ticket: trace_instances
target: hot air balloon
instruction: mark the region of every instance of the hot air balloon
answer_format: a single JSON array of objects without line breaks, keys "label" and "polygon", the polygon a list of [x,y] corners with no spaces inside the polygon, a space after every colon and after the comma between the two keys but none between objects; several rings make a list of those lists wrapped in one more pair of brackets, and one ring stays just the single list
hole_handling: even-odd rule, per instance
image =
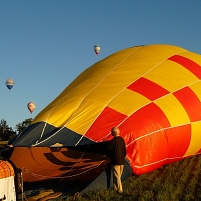
[{"label": "hot air balloon", "polygon": [[0,187],[1,185],[0,192],[0,200],[18,200],[18,187],[19,189],[21,184],[22,186],[22,182],[20,179],[20,172],[17,171],[17,169],[11,161],[0,158]]},{"label": "hot air balloon", "polygon": [[94,48],[95,53],[98,55],[100,50],[100,46],[99,45],[95,45]]},{"label": "hot air balloon", "polygon": [[29,102],[27,105],[27,107],[31,114],[33,112],[36,106],[34,102]]},{"label": "hot air balloon", "polygon": [[83,72],[70,84],[64,90],[61,94],[41,111],[34,119],[31,125],[26,128],[12,143],[14,149],[10,158],[17,167],[22,169],[24,181],[36,181],[58,177],[70,180],[87,178],[93,175],[98,176],[108,165],[110,161],[104,152],[107,146],[107,142],[112,138],[110,131],[112,127],[118,126],[126,143],[127,153],[126,159],[133,174],[139,175],[153,171],[160,167],[197,154],[201,153],[201,129],[201,55],[189,51],[180,47],[169,45],[152,45],[132,47],[122,50],[111,55],[88,68]]},{"label": "hot air balloon", "polygon": [[5,85],[6,83],[6,85],[9,90],[10,91],[14,85],[14,81],[10,78],[8,80],[7,78]]}]

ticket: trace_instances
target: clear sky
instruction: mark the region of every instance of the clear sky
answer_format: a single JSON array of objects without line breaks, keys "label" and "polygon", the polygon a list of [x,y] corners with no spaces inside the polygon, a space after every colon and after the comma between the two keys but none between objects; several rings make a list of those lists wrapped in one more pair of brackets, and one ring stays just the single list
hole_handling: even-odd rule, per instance
[{"label": "clear sky", "polygon": [[[133,0],[68,0],[0,0],[0,120],[5,119],[8,125],[15,130],[15,126],[28,118],[34,118],[40,111],[57,97],[80,73],[93,64],[118,51],[132,46],[154,44],[169,44],[179,46],[193,52],[201,54],[201,28],[200,24],[201,18],[201,0]],[[8,78],[12,78],[15,84],[9,93],[5,83]],[[31,101],[35,102],[36,108],[32,115],[27,108],[27,103]],[[93,48],[97,43],[101,46],[101,50],[98,56],[94,53]]]}]

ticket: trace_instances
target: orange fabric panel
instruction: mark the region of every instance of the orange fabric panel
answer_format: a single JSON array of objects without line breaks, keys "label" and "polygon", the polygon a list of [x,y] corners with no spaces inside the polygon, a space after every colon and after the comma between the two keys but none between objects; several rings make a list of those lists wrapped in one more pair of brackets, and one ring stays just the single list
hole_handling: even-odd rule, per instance
[{"label": "orange fabric panel", "polygon": [[163,112],[156,104],[152,103],[151,103],[140,109],[127,118],[127,120],[120,125],[121,132],[123,137],[126,139],[127,143],[128,144],[132,142],[134,140],[141,137],[164,128],[170,127],[170,124],[167,118]]},{"label": "orange fabric panel", "polygon": [[189,59],[179,55],[175,55],[171,57],[170,56],[169,60],[176,62],[180,64],[190,71],[191,72],[200,79],[201,79],[201,66],[195,62]]},{"label": "orange fabric panel", "polygon": [[[136,174],[144,174],[144,173],[152,171],[158,168],[166,163],[166,159],[168,155],[168,146],[167,139],[165,135],[163,130],[162,130],[153,134],[140,139],[135,143],[135,142],[127,148],[128,156],[128,158],[130,158],[133,170]],[[131,153],[133,154],[131,156],[130,152]]]},{"label": "orange fabric panel", "polygon": [[[167,139],[163,130],[163,128],[167,128],[171,126],[167,118],[159,107],[153,103],[150,104],[142,108],[129,117],[126,121],[120,125],[120,129],[123,136],[126,142],[127,146],[127,154],[131,161],[132,166],[135,166],[133,170],[136,174],[140,174],[153,170],[157,167],[159,167],[166,162],[164,161],[159,161],[164,159],[168,154]],[[136,163],[140,167],[138,168],[136,167]]]},{"label": "orange fabric panel", "polygon": [[197,96],[196,95],[189,87],[185,87],[185,88],[179,90],[173,93],[175,96],[180,102],[183,106],[189,116],[189,117],[192,122],[201,120],[201,113],[196,111],[201,111],[201,103]]},{"label": "orange fabric panel", "polygon": [[[173,127],[165,130],[165,133],[168,140],[168,144],[169,150],[168,158],[173,158],[180,157],[182,158],[186,152],[189,146],[191,138],[191,125],[189,124],[185,125],[184,125],[177,127]],[[175,162],[177,160],[176,158]],[[171,161],[172,163],[172,160]]]},{"label": "orange fabric panel", "polygon": [[34,147],[30,148],[26,147],[15,147],[14,153],[11,157],[11,159],[18,168],[22,169],[23,179],[24,182],[31,182],[43,180],[56,178],[60,176],[60,179],[64,179],[73,180],[94,177],[98,174],[105,169],[109,162],[109,158],[101,154],[85,153],[83,157],[83,152],[71,150],[66,148],[62,148]]},{"label": "orange fabric panel", "polygon": [[[95,141],[99,142],[100,140],[105,139],[105,141],[108,133],[109,139],[107,137],[107,140],[111,139],[110,132],[112,127],[120,125],[118,124],[123,121],[127,116],[118,112],[118,111],[112,109],[108,107],[106,107],[102,112],[96,119],[96,120],[91,126],[87,132],[86,131],[85,137],[87,137],[94,140]],[[112,121],[108,121],[109,118]]]},{"label": "orange fabric panel", "polygon": [[169,93],[169,91],[168,91],[159,85],[145,78],[142,77],[136,81],[129,86],[128,85],[128,89],[132,90],[139,93],[149,99],[153,101],[154,100],[163,96]]}]

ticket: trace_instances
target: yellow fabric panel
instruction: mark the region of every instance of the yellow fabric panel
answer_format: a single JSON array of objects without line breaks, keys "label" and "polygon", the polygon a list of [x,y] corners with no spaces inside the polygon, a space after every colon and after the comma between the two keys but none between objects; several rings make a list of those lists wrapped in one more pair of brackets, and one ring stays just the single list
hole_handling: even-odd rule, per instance
[{"label": "yellow fabric panel", "polygon": [[[64,96],[59,98],[61,99],[57,99],[47,106],[43,111],[44,112],[39,113],[34,120],[34,122],[36,122],[43,121],[58,127],[64,126],[64,125],[72,115],[77,108],[80,104],[82,100],[79,96],[79,94],[78,92],[76,96],[74,93],[70,94],[69,92],[68,96]],[[81,91],[84,92],[84,91],[85,90]]]},{"label": "yellow fabric panel", "polygon": [[164,113],[168,119],[172,127],[175,126],[179,126],[185,124],[189,124],[190,122],[190,120],[185,110],[178,100],[176,99],[174,95],[170,94],[166,96],[165,96],[162,98],[155,100],[154,102],[157,106],[161,108],[161,109]]},{"label": "yellow fabric panel", "polygon": [[[112,63],[114,68],[99,82],[97,82],[97,87],[90,92],[90,94],[85,98],[92,99],[96,102],[100,102],[104,104],[108,104],[113,97],[129,85],[141,77],[145,74],[151,69],[163,60],[169,58],[174,53],[175,49],[179,52],[183,52],[184,50],[180,48],[174,48],[165,46],[166,50],[165,53],[155,56],[154,50],[156,52],[159,47],[157,46],[149,46],[141,48],[135,49],[131,53],[131,49],[127,49],[114,55],[110,57],[110,60],[103,60],[107,62],[106,66],[111,66]],[[121,61],[114,66],[115,62],[113,60],[117,60],[116,58],[121,52],[124,56]],[[96,64],[96,68],[100,69],[102,65],[102,61]]]},{"label": "yellow fabric panel", "polygon": [[188,85],[193,82],[198,81],[198,78],[193,74],[185,68],[179,64],[178,64],[175,62],[168,60],[164,62],[157,66],[146,74],[144,77],[154,82],[171,92],[173,92]]},{"label": "yellow fabric panel", "polygon": [[[104,109],[104,105],[102,105],[99,103],[88,100],[85,100],[80,106],[73,114],[73,115],[66,124],[65,126],[74,131],[80,134],[84,134],[97,117],[102,111]],[[75,116],[76,116],[76,118],[72,118]],[[98,133],[98,130],[97,131]]]},{"label": "yellow fabric panel", "polygon": [[[127,57],[130,53],[135,51],[140,47],[130,48],[117,53],[110,56],[102,61],[95,64],[88,68],[83,72],[70,84],[63,91],[57,98],[53,101],[40,113],[34,119],[33,123],[43,121],[47,121],[51,124],[53,124],[56,126],[60,126],[63,124],[61,120],[57,121],[57,116],[60,117],[65,110],[67,114],[64,115],[64,122],[65,118],[71,116],[74,111],[85,98],[90,99],[94,99],[94,101],[99,102],[104,101],[102,102],[106,104],[114,95],[114,94],[118,92],[114,90],[115,88],[109,84],[104,83],[111,83],[110,79],[116,79],[113,75],[110,74],[116,66]],[[75,102],[65,107],[63,111],[60,111],[59,106],[60,108],[61,101],[66,103],[68,105],[69,100]],[[118,75],[115,86],[119,83],[122,83],[122,75],[120,79]],[[118,86],[117,88],[119,91],[119,87],[125,88],[127,83],[123,83],[123,85]],[[104,96],[108,94],[110,97]],[[55,117],[50,117],[50,115],[53,116]],[[106,80],[103,82],[104,78]]]},{"label": "yellow fabric panel", "polygon": [[147,104],[151,103],[150,102],[150,100],[139,94],[130,90],[126,89],[119,94],[110,102],[108,106],[113,109],[119,112],[128,116],[132,114],[135,110],[136,111]]},{"label": "yellow fabric panel", "polygon": [[201,129],[200,131],[201,126],[201,122],[195,122],[191,124],[192,129],[191,134],[191,139],[189,147],[184,156],[184,157],[187,156],[197,153],[201,148]]},{"label": "yellow fabric panel", "polygon": [[201,102],[201,92],[200,94],[201,88],[201,81],[195,83],[191,85],[190,86],[190,87],[192,90],[196,95],[199,99]]},{"label": "yellow fabric panel", "polygon": [[[149,45],[145,46],[142,46],[134,52],[134,54],[133,58],[135,58],[137,62],[139,61],[143,62],[147,65],[149,65],[149,62],[153,63],[151,65],[151,66],[155,66],[154,63],[158,63],[158,61],[162,61],[165,60],[173,55],[178,54],[180,54],[185,52],[188,51],[184,49],[179,47],[174,46],[162,45]],[[160,54],[156,54],[156,52],[160,52]],[[145,61],[149,61],[148,64],[145,63],[147,62]],[[121,54],[121,51],[120,52]]]},{"label": "yellow fabric panel", "polygon": [[66,100],[64,99],[61,103],[56,106],[52,108],[52,111],[48,106],[48,109],[47,107],[41,115],[40,113],[40,119],[43,119],[43,121],[48,122],[48,123],[57,127],[61,127],[65,126],[66,122],[68,122],[72,115],[75,111],[77,107],[75,106],[79,105],[80,101],[79,99],[72,99]]},{"label": "yellow fabric panel", "polygon": [[[103,60],[96,63],[87,69],[83,72],[70,84],[63,91],[57,98],[53,101],[42,111],[35,117],[33,123],[42,121],[47,122],[55,126],[62,126],[66,124],[69,120],[72,121],[72,119],[79,110],[86,106],[82,104],[88,101],[96,105],[97,104],[104,106],[106,106],[119,94],[126,89],[128,85],[129,85],[141,77],[149,71],[152,67],[157,65],[174,54],[175,54],[187,51],[182,48],[174,46],[160,45],[149,45],[147,46],[142,46],[129,48],[118,52],[113,54],[109,56]],[[163,49],[163,53],[155,55],[155,51],[161,51],[161,47]]]}]

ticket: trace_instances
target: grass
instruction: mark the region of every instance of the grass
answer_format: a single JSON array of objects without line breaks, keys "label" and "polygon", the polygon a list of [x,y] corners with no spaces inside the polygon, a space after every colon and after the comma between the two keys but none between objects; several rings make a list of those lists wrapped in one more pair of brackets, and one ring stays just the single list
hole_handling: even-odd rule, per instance
[{"label": "grass", "polygon": [[123,187],[124,191],[122,194],[118,194],[111,189],[107,190],[96,191],[88,192],[88,193],[75,196],[71,196],[63,198],[59,198],[56,200],[63,201],[68,201],[72,200],[81,201],[108,201],[112,200],[119,201],[117,200],[134,201],[191,201],[195,200],[197,201],[201,200],[201,181],[200,183],[201,175],[201,156],[193,156],[193,157],[185,159],[181,161],[168,165],[162,167],[150,173],[138,176],[134,175],[132,176],[123,183]]}]

